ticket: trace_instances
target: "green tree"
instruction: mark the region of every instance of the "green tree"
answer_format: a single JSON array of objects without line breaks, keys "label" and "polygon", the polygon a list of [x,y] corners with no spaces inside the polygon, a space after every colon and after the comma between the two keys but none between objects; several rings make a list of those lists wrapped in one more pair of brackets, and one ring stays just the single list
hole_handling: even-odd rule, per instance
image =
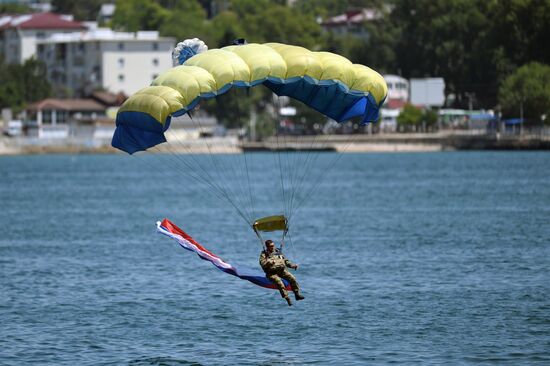
[{"label": "green tree", "polygon": [[550,115],[550,66],[543,64],[534,62],[522,66],[504,80],[499,90],[499,103],[505,116],[511,116],[516,117],[520,115],[522,108],[524,118],[539,119],[543,114]]},{"label": "green tree", "polygon": [[68,14],[74,15],[75,19],[80,20],[92,20],[96,19],[102,4],[109,3],[113,1],[107,0],[89,0],[85,1],[63,0],[52,0],[52,6],[55,11],[59,13]]},{"label": "green tree", "polygon": [[532,0],[517,0],[513,1],[491,1],[489,11],[491,15],[491,28],[487,46],[493,51],[493,61],[496,65],[500,76],[506,77],[519,66],[534,61],[550,64],[550,48],[543,46],[550,38],[550,1]]},{"label": "green tree", "polygon": [[117,0],[115,12],[112,21],[112,27],[116,29],[134,32],[140,30],[159,30],[162,25],[166,22],[170,12],[154,1],[150,0]]},{"label": "green tree", "polygon": [[16,109],[22,109],[26,103],[30,103],[47,97],[51,95],[51,87],[46,77],[46,66],[40,61],[32,58],[25,61],[23,65],[15,64],[2,65],[0,69],[0,107],[8,107]]},{"label": "green tree", "polygon": [[417,131],[422,122],[423,117],[423,113],[421,109],[410,104],[404,106],[402,111],[397,118],[397,120],[399,131],[404,132]]},{"label": "green tree", "polygon": [[32,8],[31,10],[28,6],[21,4],[14,3],[10,4],[0,4],[0,14],[21,14],[28,13],[32,12]]},{"label": "green tree", "polygon": [[482,0],[398,0],[391,15],[394,25],[399,28],[400,36],[395,46],[395,50],[398,62],[398,67],[406,78],[430,76],[441,76],[446,80],[446,93],[454,93],[458,104],[467,105],[466,93],[475,92],[479,100],[494,103],[496,94],[495,80],[496,76],[487,45],[487,40],[491,22],[489,11],[489,2]]},{"label": "green tree", "polygon": [[438,119],[438,114],[436,111],[429,109],[425,109],[422,118],[424,128],[425,126],[425,131],[423,132],[430,131],[434,131],[436,127]]},{"label": "green tree", "polygon": [[231,8],[238,16],[249,41],[258,43],[267,42],[278,42],[297,45],[309,48],[319,48],[321,36],[321,29],[314,16],[310,14],[305,14],[290,7],[281,5],[265,0],[237,0],[232,2]]},{"label": "green tree", "polygon": [[159,27],[161,35],[166,36],[171,36],[176,37],[177,42],[190,38],[199,38],[207,42],[207,45],[210,40],[208,26],[206,19],[206,13],[205,11],[196,0],[174,0],[174,6],[169,11],[165,9],[166,13],[167,13]]},{"label": "green tree", "polygon": [[233,40],[240,38],[248,38],[241,24],[238,14],[231,11],[225,11],[220,13],[215,17],[212,20],[208,29],[208,38],[204,40],[213,48],[218,47],[223,47],[232,44]]}]

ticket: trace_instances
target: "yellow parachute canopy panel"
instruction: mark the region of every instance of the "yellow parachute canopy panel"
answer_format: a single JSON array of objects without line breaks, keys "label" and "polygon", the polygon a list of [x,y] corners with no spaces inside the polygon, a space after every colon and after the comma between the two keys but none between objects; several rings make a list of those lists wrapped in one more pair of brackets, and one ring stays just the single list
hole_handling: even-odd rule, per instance
[{"label": "yellow parachute canopy panel", "polygon": [[287,222],[288,224],[287,218],[283,215],[277,215],[273,216],[264,217],[259,219],[254,222],[253,227],[256,232],[284,231],[288,230]]},{"label": "yellow parachute canopy panel", "polygon": [[186,48],[182,50],[186,56],[177,60],[180,64],[157,77],[150,86],[131,96],[118,111],[116,122],[117,127],[112,142],[113,146],[130,154],[147,149],[165,141],[164,133],[170,126],[171,117],[182,115],[192,110],[203,100],[220,96],[233,87],[248,88],[263,85],[279,96],[287,96],[302,102],[311,108],[338,122],[343,122],[355,117],[361,117],[361,123],[376,121],[379,115],[379,110],[387,95],[387,85],[380,74],[364,65],[354,64],[345,57],[328,52],[315,52],[302,47],[277,43],[266,43],[224,47],[197,53]]}]

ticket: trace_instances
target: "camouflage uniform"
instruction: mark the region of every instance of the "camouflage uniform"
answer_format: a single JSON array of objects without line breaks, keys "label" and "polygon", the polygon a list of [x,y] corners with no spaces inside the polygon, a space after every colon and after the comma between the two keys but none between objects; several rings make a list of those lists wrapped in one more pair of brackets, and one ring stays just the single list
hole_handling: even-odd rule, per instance
[{"label": "camouflage uniform", "polygon": [[273,252],[269,253],[265,250],[261,253],[259,260],[260,265],[266,274],[267,278],[276,285],[282,297],[286,299],[288,298],[288,294],[284,284],[281,278],[286,279],[290,284],[292,290],[296,296],[301,296],[299,286],[295,278],[286,268],[287,267],[292,268],[297,267],[285,257],[280,250],[276,249]]}]

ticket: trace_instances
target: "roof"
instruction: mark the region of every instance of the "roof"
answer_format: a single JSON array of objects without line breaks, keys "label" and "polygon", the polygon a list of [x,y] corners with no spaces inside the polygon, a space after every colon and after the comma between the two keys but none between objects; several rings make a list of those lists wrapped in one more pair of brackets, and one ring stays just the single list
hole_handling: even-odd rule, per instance
[{"label": "roof", "polygon": [[402,109],[407,103],[408,102],[400,99],[388,99],[388,100],[385,107],[389,109]]},{"label": "roof", "polygon": [[26,110],[53,110],[76,111],[104,111],[106,107],[92,99],[60,99],[49,98],[36,102],[28,106]]},{"label": "roof", "polygon": [[116,42],[124,41],[147,42],[168,42],[172,43],[176,40],[171,37],[159,37],[159,32],[157,31],[120,32],[107,28],[93,28],[86,31],[55,33],[45,39],[38,41],[41,43],[66,43],[75,42],[77,43],[89,41]]},{"label": "roof", "polygon": [[381,18],[382,14],[379,10],[373,9],[354,9],[346,12],[346,13],[331,17],[323,21],[320,25],[327,26],[337,26],[353,24],[360,24],[366,21],[371,20],[377,19]]},{"label": "roof", "polygon": [[46,12],[44,13],[39,13],[20,15],[7,15],[0,18],[0,29],[16,28],[19,29],[74,29],[76,30],[85,29],[85,26],[81,22],[73,21],[72,16],[68,16],[60,14]]},{"label": "roof", "polygon": [[120,106],[128,98],[125,94],[121,92],[117,94],[111,92],[105,91],[96,91],[92,93],[91,97],[100,103],[106,106]]}]

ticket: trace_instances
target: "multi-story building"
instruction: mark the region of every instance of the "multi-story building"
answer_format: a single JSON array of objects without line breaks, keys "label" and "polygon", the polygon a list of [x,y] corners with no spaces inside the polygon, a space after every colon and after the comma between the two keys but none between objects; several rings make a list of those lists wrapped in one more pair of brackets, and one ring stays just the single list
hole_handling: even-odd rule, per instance
[{"label": "multi-story building", "polygon": [[395,132],[397,129],[397,118],[403,108],[404,105],[409,102],[409,81],[401,76],[388,74],[383,76],[388,86],[388,94],[385,102],[381,110],[380,130],[383,132]]},{"label": "multi-story building", "polygon": [[20,15],[0,15],[0,51],[6,63],[22,63],[29,58],[36,55],[38,41],[49,38],[52,34],[69,32],[82,31],[86,28],[82,23],[74,21],[72,15],[64,15],[45,12],[47,13],[40,13]]},{"label": "multi-story building", "polygon": [[388,86],[388,92],[387,101],[398,100],[405,102],[408,102],[409,98],[409,84],[408,80],[400,76],[388,74],[383,76]]},{"label": "multi-story building", "polygon": [[172,67],[171,52],[176,39],[160,37],[157,31],[144,31],[135,33],[117,32],[104,28],[99,28],[85,32],[57,34],[38,42],[37,58],[46,63],[49,79],[58,95],[85,96],[98,89],[104,89],[116,93],[120,92],[130,95],[147,85],[162,72]]},{"label": "multi-story building", "polygon": [[346,13],[327,18],[323,20],[318,20],[323,30],[336,35],[350,35],[365,39],[368,37],[368,33],[363,23],[379,19],[384,15],[381,11],[376,9],[365,9],[349,9]]}]

